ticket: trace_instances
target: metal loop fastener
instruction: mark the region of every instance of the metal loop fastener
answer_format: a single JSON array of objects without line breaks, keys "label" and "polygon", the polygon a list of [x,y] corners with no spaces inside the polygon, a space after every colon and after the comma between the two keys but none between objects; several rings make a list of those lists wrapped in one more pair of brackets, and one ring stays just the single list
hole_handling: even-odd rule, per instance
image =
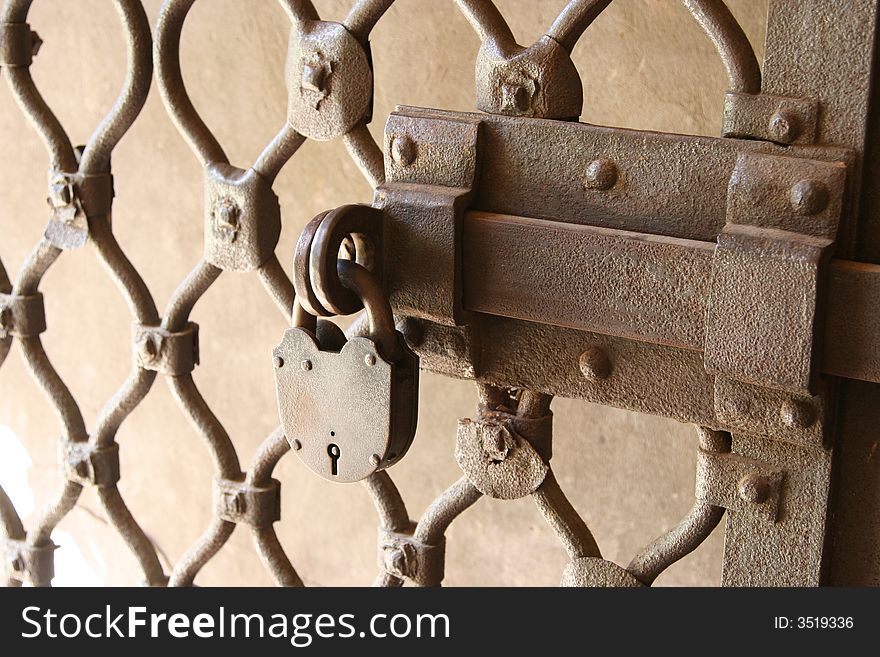
[{"label": "metal loop fastener", "polygon": [[376,267],[376,260],[381,261],[384,215],[381,210],[365,205],[346,205],[316,216],[306,227],[299,238],[294,259],[293,280],[299,304],[308,312],[316,316],[347,315],[358,311],[365,306],[358,295],[341,282],[337,270],[337,264],[340,248],[347,239],[351,239],[355,247],[352,257],[357,264],[380,276],[382,267]]},{"label": "metal loop fastener", "polygon": [[45,238],[58,249],[71,249],[83,246],[87,241],[89,234],[89,219],[110,215],[114,196],[113,176],[108,173],[95,174],[71,173],[56,171],[49,171],[49,192],[47,200],[49,208],[49,222],[45,231]]},{"label": "metal loop fastener", "polygon": [[37,546],[29,545],[25,540],[3,539],[0,543],[5,554],[5,562],[4,567],[10,579],[35,586],[47,586],[54,577],[54,551],[59,547],[50,541],[45,544]]},{"label": "metal loop fastener", "polygon": [[38,35],[32,31],[27,23],[0,23],[0,67],[5,68],[30,66],[42,43]]},{"label": "metal loop fastener", "polygon": [[0,339],[4,339],[10,335],[22,338],[37,336],[46,331],[47,327],[45,313],[43,296],[40,292],[32,295],[17,295],[0,293]]},{"label": "metal loop fastener", "polygon": [[280,482],[272,478],[269,486],[261,487],[242,481],[226,479],[215,479],[213,485],[213,504],[214,514],[222,520],[234,523],[245,523],[257,528],[267,527],[280,520]]},{"label": "metal loop fastener", "polygon": [[427,544],[416,539],[411,532],[396,532],[383,528],[379,528],[379,546],[378,563],[381,571],[398,578],[405,578],[422,587],[432,587],[439,586],[443,580],[445,567],[445,536],[436,544]]},{"label": "metal loop fastener", "polygon": [[60,445],[59,452],[61,467],[68,481],[84,486],[110,487],[115,485],[120,479],[119,448],[115,442],[103,447],[97,447],[89,442],[65,442]]},{"label": "metal loop fastener", "polygon": [[168,376],[181,376],[192,372],[199,363],[198,325],[190,321],[182,331],[172,332],[160,327],[137,324],[133,326],[134,358],[136,365],[144,369],[155,371]]}]

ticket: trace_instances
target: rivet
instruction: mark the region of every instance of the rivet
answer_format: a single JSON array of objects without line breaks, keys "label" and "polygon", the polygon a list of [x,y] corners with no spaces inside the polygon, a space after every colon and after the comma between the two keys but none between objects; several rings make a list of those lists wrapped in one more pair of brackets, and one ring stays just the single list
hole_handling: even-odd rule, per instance
[{"label": "rivet", "polygon": [[381,457],[380,456],[376,454],[372,454],[369,458],[369,460],[370,464],[374,467],[378,467],[381,461]]},{"label": "rivet", "polygon": [[788,399],[784,401],[780,409],[780,414],[783,424],[789,427],[803,429],[810,427],[815,423],[816,419],[815,411],[811,405],[801,401]]},{"label": "rivet", "polygon": [[762,504],[768,500],[770,492],[770,484],[766,477],[759,475],[747,475],[740,480],[738,489],[740,498],[749,503],[754,504]]},{"label": "rivet", "polygon": [[302,76],[302,88],[310,91],[321,92],[325,91],[326,74],[327,72],[325,67],[319,64],[305,63]]},{"label": "rivet", "polygon": [[608,378],[612,371],[612,365],[606,351],[597,346],[590,346],[581,353],[578,360],[579,367],[584,377],[589,381],[596,382]]},{"label": "rivet", "polygon": [[401,548],[394,548],[387,551],[386,550],[385,559],[386,570],[397,575],[404,575],[406,571],[406,556]]},{"label": "rivet", "polygon": [[416,158],[417,152],[416,145],[412,138],[407,135],[400,135],[393,138],[391,144],[391,156],[394,162],[400,166],[407,167],[413,164]]},{"label": "rivet", "polygon": [[160,349],[155,337],[147,334],[143,339],[140,346],[140,355],[143,362],[148,363],[153,363],[157,358]]},{"label": "rivet", "polygon": [[376,359],[375,355],[371,354],[367,354],[364,358],[364,361],[367,366],[374,366],[376,363]]},{"label": "rivet", "polygon": [[416,348],[422,344],[424,340],[424,331],[422,326],[418,320],[412,317],[404,317],[396,326],[397,330],[403,335],[406,342],[411,348]]},{"label": "rivet", "polygon": [[798,137],[799,131],[799,125],[797,117],[790,112],[783,110],[779,110],[773,114],[768,124],[768,129],[771,136],[776,141],[787,144],[792,142]]},{"label": "rivet", "polygon": [[298,439],[294,439],[291,443],[291,446],[294,451],[298,451],[302,448],[302,444],[301,443]]},{"label": "rivet", "polygon": [[312,369],[313,365],[311,361],[309,360],[304,360],[302,361],[301,362],[301,367],[303,371],[309,371]]},{"label": "rivet", "polygon": [[822,182],[810,180],[802,180],[794,184],[790,191],[790,202],[793,210],[799,214],[808,216],[817,214],[824,210],[828,202],[828,191],[826,186]]},{"label": "rivet", "polygon": [[281,368],[284,366],[284,362],[283,358],[279,356],[275,356],[273,359],[273,363],[275,368]]},{"label": "rivet", "polygon": [[607,159],[596,159],[589,163],[586,170],[584,181],[585,187],[589,189],[604,191],[611,189],[616,183],[618,179],[618,171],[616,165],[611,161]]},{"label": "rivet", "polygon": [[38,54],[43,44],[43,40],[42,39],[37,32],[32,30],[30,33],[31,41],[31,53],[32,57],[36,57]]},{"label": "rivet", "polygon": [[530,108],[530,104],[529,93],[523,86],[512,83],[505,83],[501,85],[502,99],[502,107],[505,111],[512,112],[527,112]]}]

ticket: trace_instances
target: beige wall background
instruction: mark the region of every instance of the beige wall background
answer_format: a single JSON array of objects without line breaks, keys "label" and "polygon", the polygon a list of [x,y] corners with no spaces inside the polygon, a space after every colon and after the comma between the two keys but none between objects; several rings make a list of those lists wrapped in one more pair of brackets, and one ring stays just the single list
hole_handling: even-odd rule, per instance
[{"label": "beige wall background", "polygon": [[[692,504],[696,440],[691,426],[576,401],[555,400],[554,467],[561,484],[593,530],[605,557],[624,565],[645,544],[680,520]],[[726,76],[710,43],[679,0],[614,0],[573,51],[585,88],[583,121],[642,129],[718,135]],[[184,31],[183,69],[191,97],[237,166],[248,166],[285,120],[284,64],[289,25],[278,4],[269,0],[203,0],[194,7]],[[202,176],[197,162],[166,115],[155,84],[142,116],[114,153],[116,192],[114,228],[121,244],[149,286],[160,308],[200,257],[202,246]],[[192,314],[201,327],[201,362],[194,379],[233,439],[245,468],[255,449],[278,423],[269,354],[286,326],[254,275],[223,274]],[[122,493],[136,519],[168,558],[174,563],[209,524],[212,469],[207,451],[159,378],[148,396],[121,427]],[[49,356],[73,392],[90,426],[130,370],[130,316],[90,247],[64,254],[43,281],[49,329],[43,338]],[[399,103],[470,111],[475,106],[473,65],[479,41],[451,0],[398,0],[372,34],[376,89],[373,135],[380,137],[386,116]],[[76,144],[85,142],[114,99],[125,72],[123,40],[112,4],[106,0],[37,0],[29,21],[46,42],[32,68],[34,77]],[[376,515],[362,488],[324,483],[289,454],[275,472],[282,485],[282,521],[276,525],[283,546],[308,585],[370,584],[376,572]],[[567,557],[531,502],[483,500],[454,523],[448,534],[447,585],[556,585]],[[3,85],[0,89],[0,257],[12,274],[39,238],[46,220],[45,151]],[[456,421],[476,410],[474,385],[426,374],[422,383],[420,429],[407,459],[390,471],[415,517],[460,474],[453,458]],[[347,202],[369,202],[372,193],[340,143],[307,142],[276,180],[285,224],[277,254],[288,269],[299,230],[318,212]],[[15,348],[0,371],[0,421],[21,437],[35,465],[27,474],[39,508],[60,481],[55,470],[58,423]],[[104,518],[92,491],[86,491],[79,505],[63,522],[103,582],[114,585],[140,583],[136,562]],[[248,531],[241,527],[196,580],[201,585],[269,585],[271,581],[255,554]],[[658,585],[716,585],[721,571],[723,526],[700,549],[661,575]],[[564,4],[561,0],[495,0],[522,44],[540,37]],[[728,0],[761,58],[766,0]],[[342,20],[351,0],[316,0],[323,19]],[[154,24],[161,0],[144,1]]]}]

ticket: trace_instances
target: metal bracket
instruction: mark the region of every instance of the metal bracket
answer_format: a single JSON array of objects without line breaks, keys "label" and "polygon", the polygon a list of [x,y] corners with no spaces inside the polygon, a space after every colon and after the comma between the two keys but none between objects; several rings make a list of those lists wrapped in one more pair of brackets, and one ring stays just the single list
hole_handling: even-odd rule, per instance
[{"label": "metal bracket", "polygon": [[430,587],[439,586],[443,580],[445,561],[445,537],[438,545],[429,545],[416,540],[411,533],[394,532],[380,527],[379,534],[379,547],[378,562],[380,570],[399,578],[405,578],[422,587]]},{"label": "metal bracket", "polygon": [[205,187],[205,259],[218,268],[229,271],[247,272],[260,268],[274,253],[281,232],[281,218],[279,201],[270,184],[253,169],[243,170],[228,164],[213,163],[206,168]]},{"label": "metal bracket", "polygon": [[15,67],[29,67],[42,45],[42,41],[36,32],[32,31],[28,23],[0,23],[0,67],[8,68]]},{"label": "metal bracket", "polygon": [[[386,183],[377,189],[374,204],[386,212],[385,242],[403,244],[419,238],[427,250],[385,249],[384,280],[391,304],[405,314],[426,318],[450,326],[467,322],[461,304],[461,240],[464,211],[471,200],[478,173],[477,154],[480,122],[471,117],[457,117],[439,121],[414,114],[408,116],[390,115],[386,128]],[[424,234],[431,234],[430,243],[423,240]],[[424,262],[432,262],[432,267],[425,267]]]},{"label": "metal bracket", "polygon": [[583,91],[580,76],[566,49],[550,36],[544,36],[528,48],[499,43],[494,40],[485,40],[478,54],[477,63],[477,107],[487,113],[555,119],[575,119],[581,115],[583,100]]},{"label": "metal bracket", "polygon": [[816,99],[791,97],[769,94],[752,94],[729,91],[725,96],[723,114],[722,133],[723,137],[748,138],[770,141],[782,144],[803,144],[815,142],[817,133],[819,104]]},{"label": "metal bracket", "polygon": [[216,516],[229,522],[239,523],[243,522],[257,528],[269,526],[280,519],[280,482],[273,478],[269,487],[258,487],[243,481],[223,479],[215,479],[213,485],[213,508]]},{"label": "metal bracket", "polygon": [[171,376],[180,376],[192,372],[199,363],[198,325],[190,321],[181,332],[170,332],[160,327],[146,326],[139,324],[133,324],[134,362],[139,367]]},{"label": "metal bracket", "polygon": [[67,480],[84,486],[106,487],[115,485],[120,479],[119,451],[118,444],[114,443],[104,447],[98,447],[87,441],[65,442],[59,446],[59,459],[61,463],[61,469],[65,474]]},{"label": "metal bracket", "polygon": [[50,210],[50,219],[45,231],[45,238],[59,249],[72,249],[81,247],[86,243],[89,233],[88,219],[92,217],[110,216],[114,194],[112,174],[86,174],[49,171],[49,195],[47,200]]},{"label": "metal bracket", "polygon": [[23,540],[3,539],[0,542],[5,553],[6,569],[10,578],[34,586],[47,586],[54,577],[54,551],[59,547],[50,541],[46,545],[32,546]]},{"label": "metal bracket", "polygon": [[15,295],[0,293],[0,339],[4,339],[10,335],[22,338],[33,337],[45,332],[47,328],[43,297],[40,292],[33,295]]},{"label": "metal bracket", "polygon": [[300,134],[310,139],[328,141],[346,134],[360,122],[369,123],[371,119],[373,98],[373,73],[368,43],[362,44],[340,23],[321,21],[308,21],[303,24],[302,31],[292,30],[289,43],[287,77],[289,98],[288,123]]},{"label": "metal bracket", "polygon": [[695,498],[733,511],[744,511],[756,514],[771,522],[776,522],[780,511],[784,473],[781,469],[764,462],[748,458],[732,453],[717,453],[700,450],[698,454]]},{"label": "metal bracket", "polygon": [[727,223],[717,240],[708,300],[704,360],[707,371],[760,385],[806,394],[816,390],[820,361],[822,288],[843,205],[846,170],[844,164],[765,155],[741,154],[730,178],[727,208]]}]

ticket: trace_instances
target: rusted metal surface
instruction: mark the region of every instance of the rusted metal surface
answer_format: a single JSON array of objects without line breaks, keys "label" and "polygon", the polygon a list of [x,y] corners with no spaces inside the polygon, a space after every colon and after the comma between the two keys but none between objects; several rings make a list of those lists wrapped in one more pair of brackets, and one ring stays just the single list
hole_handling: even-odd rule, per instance
[{"label": "rusted metal surface", "polygon": [[[725,516],[724,585],[804,585],[860,581],[847,556],[876,555],[876,544],[862,538],[853,509],[879,481],[859,451],[870,448],[861,409],[876,403],[880,369],[880,267],[856,260],[876,239],[876,217],[861,206],[877,12],[874,0],[856,0],[844,11],[833,2],[771,0],[763,72],[742,30],[722,0],[683,0],[720,55],[728,78],[721,138],[693,137],[578,124],[585,95],[569,53],[611,0],[571,0],[533,46],[519,46],[504,18],[490,0],[456,0],[482,42],[475,64],[478,114],[402,107],[388,119],[382,150],[366,130],[374,108],[369,34],[394,0],[358,0],[341,23],[322,21],[309,0],[279,0],[291,24],[286,72],[288,111],[285,122],[251,167],[234,166],[189,99],[180,68],[180,34],[194,0],[166,0],[158,19],[154,43],[139,0],[114,0],[127,40],[128,72],[118,101],[83,149],[75,149],[33,83],[29,70],[42,42],[26,22],[31,0],[6,0],[0,15],[0,65],[13,93],[50,152],[46,233],[15,278],[0,265],[0,364],[14,341],[59,416],[61,489],[28,529],[0,489],[0,523],[6,584],[50,585],[53,574],[51,531],[77,502],[83,487],[95,487],[105,513],[135,554],[147,585],[191,585],[239,524],[248,526],[262,561],[279,585],[303,585],[272,528],[282,517],[274,466],[292,448],[312,470],[333,481],[362,481],[379,515],[377,586],[439,586],[444,579],[446,529],[483,496],[504,499],[531,497],[571,558],[560,581],[568,586],[650,586],[667,567],[699,546]],[[553,396],[574,397],[694,423],[700,436],[694,505],[681,522],[622,565],[605,560],[586,521],[567,499],[551,467]],[[204,170],[204,256],[174,293],[163,314],[113,236],[111,151],[136,119],[151,83],[153,59],[164,105]],[[244,471],[231,438],[195,386],[200,328],[188,319],[197,302],[224,272],[255,272],[292,327],[272,355],[282,424],[263,443]],[[114,439],[118,427],[149,392],[160,373],[214,459],[212,521],[169,574],[118,493],[121,452]],[[62,252],[92,244],[132,310],[132,372],[89,431],[76,401],[53,368],[39,338],[48,329],[39,282]],[[455,455],[463,474],[414,521],[386,468],[403,458],[415,430],[419,362],[424,369],[476,381],[481,398],[476,416],[460,420]],[[326,141],[339,138],[375,190],[373,207],[347,206],[320,214],[301,236],[290,279],[275,254],[284,215],[273,186],[280,170],[307,139]],[[354,312],[368,308],[346,335],[324,318]],[[870,485],[834,484],[835,469]]]}]

